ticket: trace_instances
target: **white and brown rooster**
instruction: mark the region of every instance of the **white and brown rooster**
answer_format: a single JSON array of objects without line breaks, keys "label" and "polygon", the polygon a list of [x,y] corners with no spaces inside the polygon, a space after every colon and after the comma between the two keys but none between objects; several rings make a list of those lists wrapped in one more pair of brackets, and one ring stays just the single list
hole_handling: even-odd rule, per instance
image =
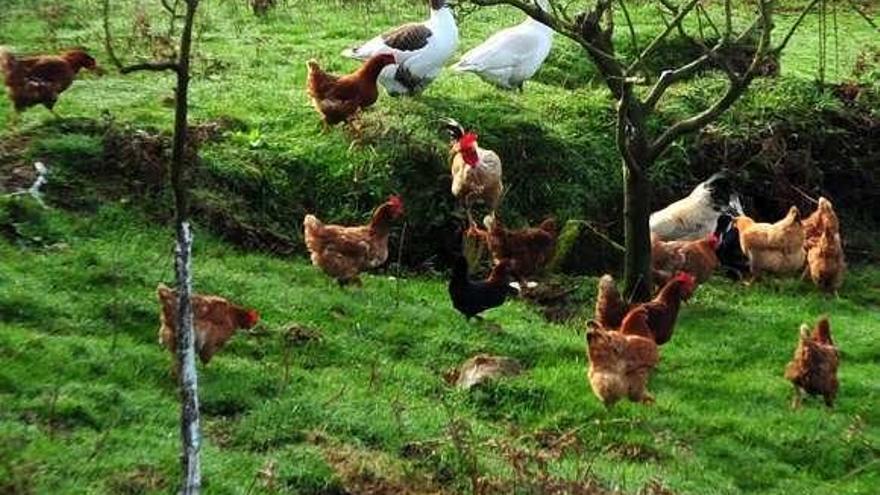
[{"label": "white and brown rooster", "polygon": [[479,147],[476,133],[466,131],[464,127],[453,119],[444,119],[445,126],[452,139],[450,152],[452,181],[451,192],[458,199],[463,202],[468,211],[475,201],[482,201],[494,212],[497,208],[501,199],[503,190],[502,175],[502,164],[498,155],[493,151]]}]

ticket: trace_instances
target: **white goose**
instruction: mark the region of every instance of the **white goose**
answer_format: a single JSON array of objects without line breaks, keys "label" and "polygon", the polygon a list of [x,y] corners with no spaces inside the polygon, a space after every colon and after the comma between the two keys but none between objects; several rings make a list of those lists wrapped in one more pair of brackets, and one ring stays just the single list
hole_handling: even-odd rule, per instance
[{"label": "white goose", "polygon": [[380,74],[379,81],[392,96],[418,94],[437,77],[447,60],[453,55],[458,45],[458,31],[455,19],[445,0],[429,0],[431,11],[430,17],[426,22],[405,24],[375,37],[358,47],[342,51],[344,56],[364,60],[381,53],[392,53],[398,63],[386,66]]},{"label": "white goose", "polygon": [[[520,24],[503,30],[496,33],[481,44],[467,52],[452,68],[459,72],[473,72],[488,82],[505,89],[518,89],[522,91],[523,83],[534,75],[541,66],[551,50],[553,37],[553,31],[550,27],[530,17]],[[546,12],[550,9],[546,0],[536,0],[538,7]]]}]

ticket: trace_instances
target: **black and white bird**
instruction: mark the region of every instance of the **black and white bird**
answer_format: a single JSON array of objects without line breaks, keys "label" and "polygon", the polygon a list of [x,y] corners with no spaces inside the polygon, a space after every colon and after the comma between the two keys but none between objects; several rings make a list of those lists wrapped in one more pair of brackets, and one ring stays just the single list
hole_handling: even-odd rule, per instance
[{"label": "black and white bird", "polygon": [[665,208],[650,215],[650,231],[662,240],[666,241],[687,240],[695,240],[704,238],[715,230],[720,216],[726,213],[736,216],[744,214],[742,208],[739,196],[734,189],[730,176],[725,172],[719,172],[695,187],[693,191],[686,197],[671,204]]},{"label": "black and white bird", "polygon": [[408,23],[386,32],[357,47],[343,51],[343,55],[354,59],[364,60],[381,53],[392,53],[398,63],[384,67],[378,80],[391,96],[419,94],[436,78],[447,61],[456,51],[458,44],[458,29],[452,11],[445,0],[429,0],[431,10],[430,19],[421,23]]},{"label": "black and white bird", "polygon": [[[530,17],[520,24],[498,32],[476,47],[468,51],[451,69],[460,72],[470,72],[476,74],[484,80],[504,89],[523,89],[523,83],[531,78],[538,71],[550,52],[553,41],[553,29],[534,18]],[[549,11],[547,0],[537,0],[536,3],[542,11]]]}]

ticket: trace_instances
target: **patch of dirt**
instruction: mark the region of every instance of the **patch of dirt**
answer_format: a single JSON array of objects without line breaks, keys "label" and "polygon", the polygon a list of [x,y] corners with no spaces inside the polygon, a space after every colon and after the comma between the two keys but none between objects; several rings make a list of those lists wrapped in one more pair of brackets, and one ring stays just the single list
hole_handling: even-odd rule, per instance
[{"label": "patch of dirt", "polygon": [[610,445],[606,450],[611,456],[624,460],[644,463],[645,462],[657,462],[662,460],[662,454],[655,449],[643,445],[628,443]]},{"label": "patch of dirt", "polygon": [[414,460],[428,459],[436,456],[442,443],[439,441],[413,441],[403,445],[400,450],[400,456],[405,459]]},{"label": "patch of dirt", "polygon": [[286,236],[277,233],[269,229],[252,225],[236,217],[229,211],[207,203],[194,200],[192,206],[192,210],[195,215],[202,218],[216,232],[224,239],[238,246],[248,249],[253,249],[280,255],[291,255],[301,250],[301,246]]},{"label": "patch of dirt", "polygon": [[564,432],[541,430],[532,434],[521,435],[516,431],[512,431],[509,438],[489,442],[490,447],[499,452],[509,465],[514,475],[512,480],[508,478],[487,478],[482,480],[482,493],[496,495],[518,492],[548,495],[610,495],[618,493],[608,488],[588,474],[579,476],[579,479],[571,480],[561,478],[550,469],[551,461],[557,461],[567,456],[573,456],[578,459],[586,459],[583,446],[577,435],[580,428]]},{"label": "patch of dirt", "polygon": [[454,385],[462,389],[467,390],[477,385],[502,377],[518,376],[522,371],[522,365],[516,360],[508,357],[480,354],[467,360],[460,367],[444,372],[444,378],[450,385]]},{"label": "patch of dirt", "polygon": [[8,193],[17,191],[22,189],[26,189],[32,185],[36,177],[36,171],[31,163],[29,163],[23,158],[30,144],[30,138],[18,136],[12,138],[0,140],[0,193]]},{"label": "patch of dirt", "polygon": [[232,420],[221,417],[214,419],[207,418],[204,422],[204,430],[205,434],[210,440],[212,444],[222,449],[227,448],[233,444],[234,424]]},{"label": "patch of dirt", "polygon": [[296,324],[294,324],[285,329],[285,338],[287,342],[296,347],[306,345],[312,343],[322,343],[322,333],[318,330]]}]

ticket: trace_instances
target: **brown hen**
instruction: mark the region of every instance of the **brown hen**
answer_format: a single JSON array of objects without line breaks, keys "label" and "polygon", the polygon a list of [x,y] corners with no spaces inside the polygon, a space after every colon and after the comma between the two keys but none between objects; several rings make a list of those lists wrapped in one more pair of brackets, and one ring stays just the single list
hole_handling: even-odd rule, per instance
[{"label": "brown hen", "polygon": [[[255,310],[236,305],[219,296],[193,294],[191,300],[193,315],[195,349],[202,363],[207,365],[214,354],[220,350],[238,329],[250,329],[259,322],[259,315]],[[161,306],[159,336],[159,342],[176,356],[177,348],[177,292],[160,283],[157,288],[157,295]],[[179,365],[175,356],[175,364],[174,373],[179,372]]]},{"label": "brown hen", "polygon": [[388,240],[392,222],[403,215],[403,203],[399,197],[392,196],[375,210],[369,223],[362,226],[352,226],[326,225],[313,215],[306,215],[304,222],[304,236],[306,245],[311,255],[312,263],[337,280],[340,285],[345,285],[351,282],[360,285],[359,272],[378,267],[388,259]]},{"label": "brown hen", "polygon": [[647,392],[646,387],[650,374],[659,362],[658,346],[651,338],[642,335],[649,332],[647,327],[648,313],[644,306],[631,311],[624,320],[624,324],[632,333],[615,332],[604,329],[592,322],[586,335],[587,347],[587,356],[589,360],[588,380],[595,395],[608,407],[625,397],[635,402],[651,403],[655,399]]},{"label": "brown hen", "polygon": [[95,59],[81,49],[70,50],[57,55],[43,55],[28,57],[17,57],[0,47],[0,69],[3,73],[10,98],[17,113],[40,103],[52,112],[59,95],[70,87],[79,71],[83,68],[94,71],[98,69]]},{"label": "brown hen", "polygon": [[811,335],[809,327],[805,324],[801,326],[799,342],[792,360],[785,368],[785,378],[793,383],[794,389],[794,396],[791,407],[799,407],[804,392],[810,395],[822,395],[827,407],[832,407],[838,391],[839,384],[837,376],[837,371],[839,363],[839,353],[831,337],[830,324],[826,316],[819,320]]},{"label": "brown hen", "polygon": [[366,108],[374,104],[378,98],[377,78],[385,66],[395,63],[395,57],[390,54],[380,54],[370,58],[354,73],[342,76],[333,75],[323,71],[315,60],[308,61],[307,91],[315,108],[322,116],[325,125],[331,126],[344,121],[350,121],[361,109]]}]

